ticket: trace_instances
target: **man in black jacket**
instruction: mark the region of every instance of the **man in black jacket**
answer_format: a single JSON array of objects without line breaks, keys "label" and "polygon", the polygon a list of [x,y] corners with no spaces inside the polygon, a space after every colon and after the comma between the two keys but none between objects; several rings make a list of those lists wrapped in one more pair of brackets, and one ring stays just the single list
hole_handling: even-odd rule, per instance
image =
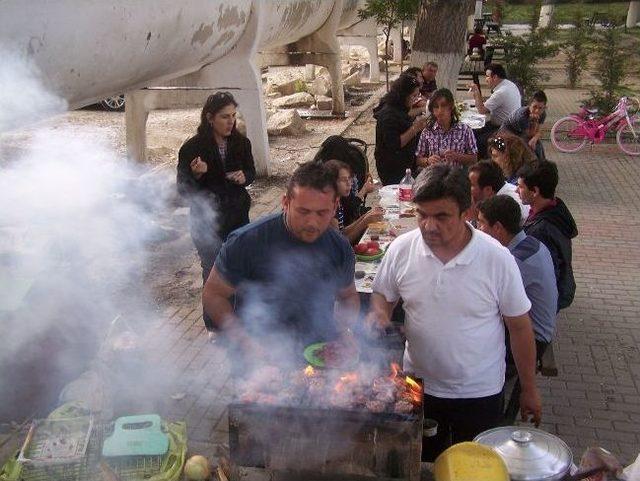
[{"label": "man in black jacket", "polygon": [[558,182],[558,172],[556,164],[550,161],[544,161],[534,167],[528,166],[523,168],[518,174],[518,192],[523,203],[531,206],[531,211],[523,226],[525,233],[539,239],[549,250],[553,260],[558,292],[558,310],[568,307],[573,302],[576,286],[572,269],[572,248],[571,239],[578,235],[577,227],[575,221],[567,207],[560,198],[555,196],[555,192]]}]

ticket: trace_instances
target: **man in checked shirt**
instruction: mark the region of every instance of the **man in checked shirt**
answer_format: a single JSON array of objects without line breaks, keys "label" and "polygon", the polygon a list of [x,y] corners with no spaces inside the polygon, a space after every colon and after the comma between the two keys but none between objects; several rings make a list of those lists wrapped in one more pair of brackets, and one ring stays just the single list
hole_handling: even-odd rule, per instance
[{"label": "man in checked shirt", "polygon": [[454,101],[452,93],[447,89],[440,89],[433,93],[429,106],[430,116],[427,121],[427,125],[420,137],[416,152],[417,165],[422,168],[445,161],[467,166],[477,161],[477,148],[472,129],[467,125],[461,122],[454,108]]}]

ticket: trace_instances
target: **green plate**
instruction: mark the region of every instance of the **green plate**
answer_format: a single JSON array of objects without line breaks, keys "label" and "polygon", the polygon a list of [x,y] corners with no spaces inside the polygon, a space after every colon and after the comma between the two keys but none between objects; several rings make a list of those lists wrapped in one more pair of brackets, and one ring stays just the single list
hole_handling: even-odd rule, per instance
[{"label": "green plate", "polygon": [[380,259],[384,256],[385,252],[384,250],[380,250],[382,251],[380,253],[373,256],[369,256],[360,254],[356,254],[356,256],[357,260],[366,262],[369,261],[374,261]]},{"label": "green plate", "polygon": [[324,342],[318,342],[310,345],[305,348],[304,353],[304,357],[309,364],[315,367],[325,368],[324,360],[318,356],[318,352],[323,348],[326,343]]},{"label": "green plate", "polygon": [[[323,368],[327,368],[323,359],[319,357],[318,352],[328,343],[324,342],[320,342],[309,345],[305,349],[303,355],[307,362],[314,367]],[[357,363],[359,359],[359,355],[355,355],[352,359],[353,360],[338,368],[333,366],[329,368],[342,369],[348,369],[354,367]]]}]

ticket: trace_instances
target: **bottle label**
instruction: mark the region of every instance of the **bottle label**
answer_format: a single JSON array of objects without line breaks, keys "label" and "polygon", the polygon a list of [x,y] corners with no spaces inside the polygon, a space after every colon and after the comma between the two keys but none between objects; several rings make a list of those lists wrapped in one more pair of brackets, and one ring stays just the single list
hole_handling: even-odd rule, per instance
[{"label": "bottle label", "polygon": [[413,196],[412,187],[410,186],[400,186],[399,189],[399,200],[402,201],[410,202],[412,200]]}]

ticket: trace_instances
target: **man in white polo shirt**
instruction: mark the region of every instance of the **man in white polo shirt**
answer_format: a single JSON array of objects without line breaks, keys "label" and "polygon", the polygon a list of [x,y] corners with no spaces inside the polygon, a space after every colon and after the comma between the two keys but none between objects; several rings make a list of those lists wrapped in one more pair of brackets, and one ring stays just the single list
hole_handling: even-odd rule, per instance
[{"label": "man in white polo shirt", "polygon": [[424,380],[425,400],[424,404],[425,416],[439,421],[438,434],[423,444],[423,459],[432,460],[450,444],[471,439],[480,432],[499,425],[502,419],[505,366],[505,324],[509,330],[512,350],[522,385],[520,401],[523,420],[531,414],[535,423],[540,422],[541,402],[535,383],[535,348],[533,332],[528,314],[531,304],[526,295],[519,270],[511,253],[489,236],[471,227],[464,219],[471,204],[469,179],[462,168],[449,164],[438,164],[425,169],[418,177],[414,185],[414,196],[419,228],[400,236],[389,247],[374,282],[371,309],[365,322],[373,329],[384,329],[389,325],[391,313],[399,298],[403,299],[405,315],[406,342],[403,369],[414,373]]},{"label": "man in white polo shirt", "polygon": [[492,92],[491,96],[484,102],[477,84],[470,84],[470,88],[473,95],[478,112],[488,116],[484,127],[474,131],[480,160],[487,157],[487,141],[490,136],[499,129],[504,122],[518,109],[522,106],[522,100],[520,92],[518,88],[514,83],[507,79],[505,70],[501,64],[491,63],[486,69],[486,81]]}]

